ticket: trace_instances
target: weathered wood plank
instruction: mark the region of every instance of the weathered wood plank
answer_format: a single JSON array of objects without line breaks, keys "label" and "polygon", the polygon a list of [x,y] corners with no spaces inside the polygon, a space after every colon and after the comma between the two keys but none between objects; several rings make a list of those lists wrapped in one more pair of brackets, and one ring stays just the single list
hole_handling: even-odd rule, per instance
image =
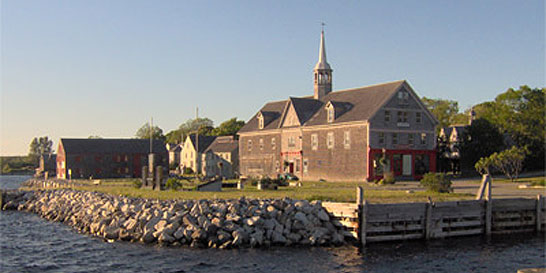
[{"label": "weathered wood plank", "polygon": [[341,211],[329,211],[327,210],[328,213],[335,218],[348,218],[359,219],[358,214],[357,212]]},{"label": "weathered wood plank", "polygon": [[322,206],[325,208],[345,208],[357,210],[358,208],[358,206],[354,203],[350,203],[332,202],[322,202]]},{"label": "weathered wood plank", "polygon": [[429,197],[429,202],[427,203],[425,211],[426,211],[425,218],[424,231],[425,229],[425,238],[428,239],[432,238],[433,225],[432,224],[432,218],[433,204],[430,198]]},{"label": "weathered wood plank", "polygon": [[403,203],[399,204],[369,204],[368,210],[368,214],[371,216],[389,214],[396,214],[407,215],[405,214],[414,215],[424,215],[425,210],[426,206],[426,203]]},{"label": "weathered wood plank", "polygon": [[332,222],[335,226],[342,227],[352,228],[357,229],[359,225],[357,221],[353,221],[337,220],[333,220]]},{"label": "weathered wood plank", "polygon": [[359,228],[361,245],[364,246],[366,245],[366,237],[368,230],[367,230],[368,210],[368,202],[364,200],[362,205],[361,207],[359,223],[360,224]]},{"label": "weathered wood plank", "polygon": [[397,232],[410,231],[423,230],[425,226],[421,225],[417,225],[413,224],[414,225],[396,225],[388,226],[390,225],[373,226],[367,225],[366,229],[368,233],[381,232]]},{"label": "weathered wood plank", "polygon": [[383,241],[402,240],[415,239],[419,239],[423,238],[424,234],[406,234],[404,235],[392,235],[372,236],[368,236],[367,239],[368,242],[378,242]]},{"label": "weathered wood plank", "polygon": [[476,220],[474,221],[470,221],[452,222],[447,223],[443,222],[439,224],[442,228],[449,227],[464,227],[483,226],[484,224],[484,222],[480,220]]},{"label": "weathered wood plank", "polygon": [[519,229],[501,230],[493,230],[492,233],[495,234],[505,234],[516,233],[520,233],[533,232],[534,230],[534,228],[529,228],[525,229]]},{"label": "weathered wood plank", "polygon": [[525,210],[534,210],[536,209],[536,205],[535,200],[531,199],[519,198],[513,198],[511,199],[497,199],[493,200],[493,208],[492,208],[494,212],[498,211],[502,211],[506,210],[510,211]]},{"label": "weathered wood plank", "polygon": [[537,232],[541,232],[542,230],[542,208],[542,195],[538,194],[540,195],[537,195],[536,214],[535,218],[536,222],[536,230]]},{"label": "weathered wood plank", "polygon": [[353,231],[342,230],[341,232],[340,230],[340,234],[344,236],[344,237],[348,237],[352,238],[357,239],[357,232]]},{"label": "weathered wood plank", "polygon": [[535,216],[533,212],[531,211],[521,211],[519,212],[498,212],[493,214],[493,218],[497,220],[508,219],[514,218],[533,217],[534,220]]},{"label": "weathered wood plank", "polygon": [[520,227],[529,226],[533,226],[535,225],[535,221],[533,220],[529,221],[513,221],[499,222],[495,222],[493,223],[493,227],[497,228],[502,227],[517,227],[522,226]]},{"label": "weathered wood plank", "polygon": [[441,232],[443,233],[443,237],[465,236],[470,235],[483,234],[483,229],[481,228],[476,228],[478,229],[459,230],[454,230],[446,232]]}]

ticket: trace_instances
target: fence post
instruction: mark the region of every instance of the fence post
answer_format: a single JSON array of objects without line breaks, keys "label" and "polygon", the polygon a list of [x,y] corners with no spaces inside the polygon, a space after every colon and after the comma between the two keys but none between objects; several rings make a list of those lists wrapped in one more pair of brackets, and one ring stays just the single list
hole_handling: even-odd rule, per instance
[{"label": "fence post", "polygon": [[492,221],[492,199],[491,197],[492,193],[491,180],[489,176],[487,176],[486,183],[487,187],[486,188],[486,193],[487,193],[486,197],[486,201],[485,206],[486,204],[485,221],[485,233],[488,237],[491,233]]},{"label": "fence post", "polygon": [[536,212],[536,230],[539,234],[542,230],[542,220],[543,222],[542,215],[542,206],[543,202],[541,193],[537,195]]},{"label": "fence post", "polygon": [[366,203],[364,199],[364,194],[362,186],[358,186],[356,192],[356,202],[358,207],[359,225],[359,237],[362,246],[365,246],[366,242],[366,225],[367,207]]},{"label": "fence post", "polygon": [[432,201],[429,196],[426,206],[425,217],[425,227],[424,225],[425,233],[425,239],[427,240],[431,238],[432,238],[432,213],[433,205]]}]

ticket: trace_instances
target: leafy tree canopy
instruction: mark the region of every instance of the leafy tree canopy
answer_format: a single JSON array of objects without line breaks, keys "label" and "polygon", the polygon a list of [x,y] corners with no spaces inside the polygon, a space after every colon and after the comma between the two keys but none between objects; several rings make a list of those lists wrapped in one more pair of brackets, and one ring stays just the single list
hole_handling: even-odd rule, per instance
[{"label": "leafy tree canopy", "polygon": [[222,123],[216,128],[212,131],[212,134],[216,136],[222,136],[235,135],[245,124],[245,122],[234,117]]},{"label": "leafy tree canopy", "polygon": [[29,149],[29,157],[34,157],[36,158],[42,155],[53,153],[53,148],[52,150],[53,143],[54,142],[47,137],[49,136],[45,136],[43,137],[36,138],[38,137],[36,137],[31,141]]},{"label": "leafy tree canopy", "polygon": [[438,126],[439,128],[446,127],[450,125],[461,124],[468,124],[468,116],[464,114],[459,112],[458,102],[450,100],[438,99],[434,99],[423,97],[422,101],[427,108],[436,118],[439,122]]},{"label": "leafy tree canopy", "polygon": [[208,118],[199,118],[195,119],[188,119],[187,121],[180,125],[178,129],[170,131],[166,136],[168,143],[180,143],[190,134],[194,134],[198,129],[200,135],[211,135],[214,128],[213,125],[213,121]]},{"label": "leafy tree canopy", "polygon": [[461,164],[467,169],[473,169],[476,163],[480,158],[488,156],[503,149],[504,145],[504,141],[503,136],[495,126],[486,119],[475,119],[470,126],[466,127],[465,132],[463,135],[461,146]]},{"label": "leafy tree canopy", "polygon": [[513,143],[520,147],[527,146],[532,153],[526,157],[526,161],[525,165],[533,169],[544,168],[545,149],[544,145],[545,141],[545,112],[546,88],[531,88],[524,85],[517,90],[509,89],[505,92],[497,96],[493,102],[486,102],[475,106],[474,109],[478,118],[482,118],[499,128],[500,132],[507,135]]},{"label": "leafy tree canopy", "polygon": [[157,126],[154,126],[151,128],[149,123],[145,123],[142,127],[137,130],[136,135],[135,133],[136,138],[143,139],[150,139],[150,135],[151,135],[153,139],[165,140],[165,136],[163,134],[163,130]]}]

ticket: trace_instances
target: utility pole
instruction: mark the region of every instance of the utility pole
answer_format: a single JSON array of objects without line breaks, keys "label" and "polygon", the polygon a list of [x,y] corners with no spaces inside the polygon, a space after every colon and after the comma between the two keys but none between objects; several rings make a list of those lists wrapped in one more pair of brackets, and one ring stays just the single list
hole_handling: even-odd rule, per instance
[{"label": "utility pole", "polygon": [[198,139],[199,133],[199,126],[200,128],[198,117],[198,107],[196,107],[196,120],[197,124],[196,137],[196,170],[195,172],[197,176],[199,173],[200,166],[199,149],[199,137]]},{"label": "utility pole", "polygon": [[153,118],[152,116],[150,122],[149,126],[149,130],[150,144],[150,154],[154,153],[153,152]]}]

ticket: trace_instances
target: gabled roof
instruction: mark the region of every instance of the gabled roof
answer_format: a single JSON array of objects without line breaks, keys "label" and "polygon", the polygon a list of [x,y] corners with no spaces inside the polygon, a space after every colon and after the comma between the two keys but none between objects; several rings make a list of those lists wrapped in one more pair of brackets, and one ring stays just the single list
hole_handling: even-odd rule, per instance
[{"label": "gabled roof", "polygon": [[[271,102],[264,105],[259,112],[264,113],[264,118],[266,113],[270,118],[269,122],[264,122],[264,126],[263,130],[268,130],[275,129],[279,128],[280,119],[288,102],[288,100],[281,101]],[[259,130],[259,126],[257,116],[259,115],[257,114],[251,118],[239,131],[239,133],[244,132],[248,132],[252,131]]]},{"label": "gabled roof", "polygon": [[220,136],[222,137],[217,137],[212,143],[205,151],[205,152],[209,152],[209,151],[214,153],[217,152],[233,152],[238,150],[238,140],[237,140],[232,136]]},{"label": "gabled roof", "polygon": [[[61,138],[60,142],[64,148],[65,154],[103,153],[106,154],[111,153],[126,153],[130,154],[133,153],[148,154],[150,151],[150,139],[79,139]],[[153,140],[152,149],[154,153],[167,153],[165,145],[162,140]]]},{"label": "gabled roof", "polygon": [[[215,140],[216,136],[209,136],[199,135],[199,147],[198,152],[204,152],[212,143]],[[195,134],[191,134],[193,135],[188,136],[194,148],[195,146],[196,148],[196,141]]]},{"label": "gabled roof", "polygon": [[[323,107],[330,101],[336,110],[336,118],[333,123],[349,122],[354,121],[364,121],[369,119],[402,87],[408,84],[403,80],[398,81],[390,82],[358,88],[339,91],[329,93],[320,100],[316,100],[311,96],[299,98],[290,98],[287,100],[274,102],[266,104],[260,111],[274,112],[276,116],[270,123],[265,125],[263,130],[279,129],[281,121],[286,113],[289,106],[293,105],[300,121],[305,126],[310,126],[328,124],[327,119],[327,114]],[[240,133],[250,132],[259,130],[258,125],[257,116],[255,114],[239,132]]]},{"label": "gabled roof", "polygon": [[301,124],[305,124],[313,115],[318,109],[320,109],[323,104],[321,101],[311,98],[300,98],[290,97],[290,102],[293,106],[296,113]]},{"label": "gabled roof", "polygon": [[[331,101],[334,105],[334,107],[344,105],[348,102],[353,106],[342,114],[336,113],[336,118],[333,123],[349,122],[356,121],[362,121],[370,119],[380,108],[383,104],[387,102],[403,84],[404,80],[358,88],[333,92],[326,95],[322,100],[325,101]],[[327,124],[327,115],[326,111],[317,111],[315,115],[305,124],[309,126]]]},{"label": "gabled roof", "polygon": [[169,152],[180,152],[182,150],[182,146],[179,144],[177,145],[172,146],[169,150]]}]

